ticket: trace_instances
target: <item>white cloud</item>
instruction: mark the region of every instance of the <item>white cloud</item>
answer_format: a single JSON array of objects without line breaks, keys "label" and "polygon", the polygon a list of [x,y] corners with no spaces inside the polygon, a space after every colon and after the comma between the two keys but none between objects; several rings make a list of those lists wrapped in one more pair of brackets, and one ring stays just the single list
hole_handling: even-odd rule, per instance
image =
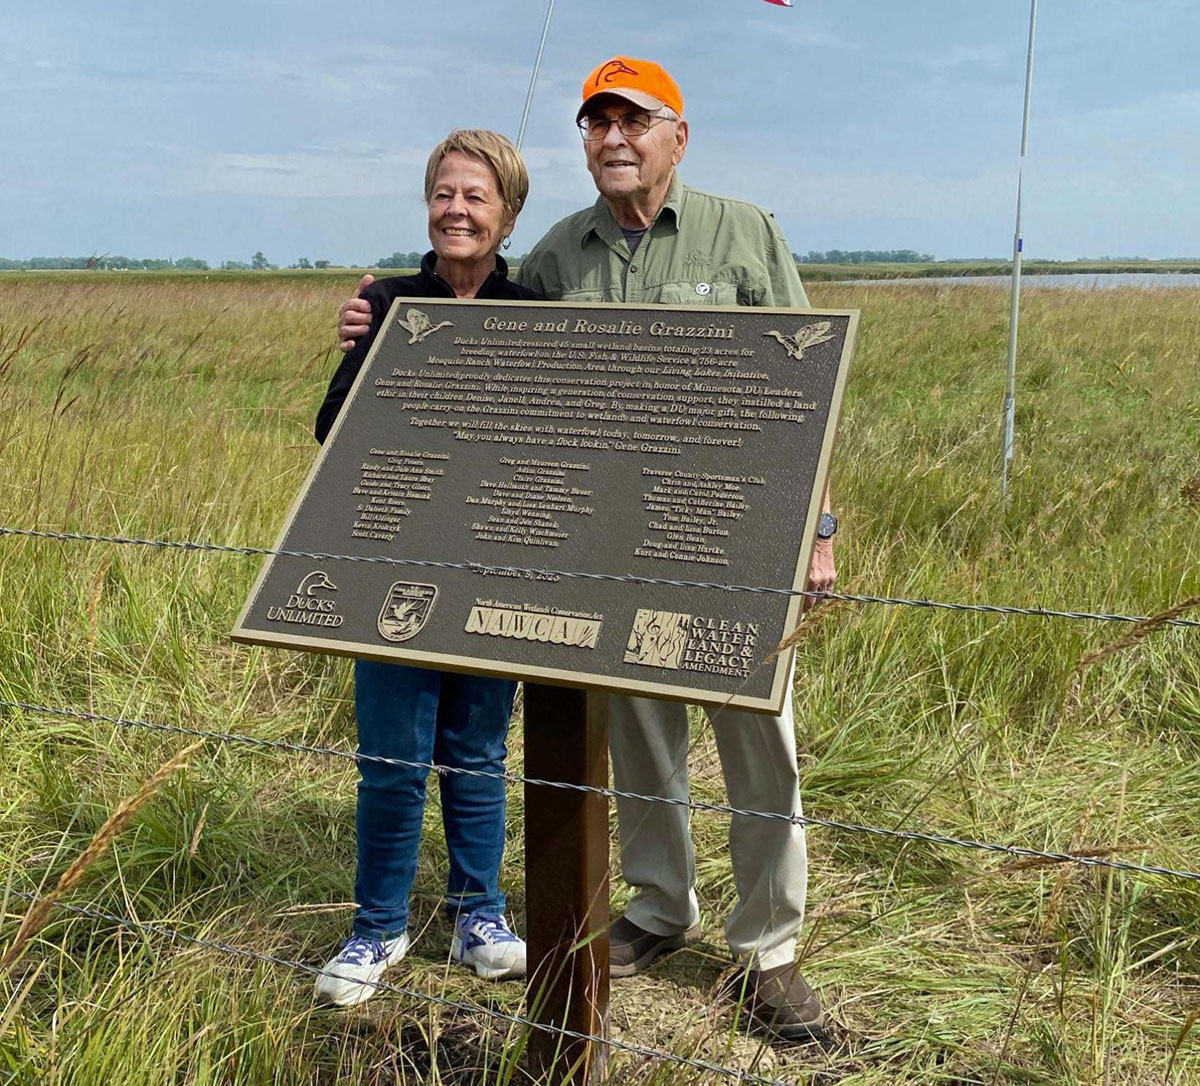
[{"label": "white cloud", "polygon": [[[806,21],[794,11],[790,13],[781,13],[777,19],[770,12],[771,19],[741,20],[729,24],[728,30],[735,38],[748,33],[756,37],[768,39],[773,47],[781,42],[793,47],[842,51],[856,51],[862,48],[860,43],[825,27],[821,27]],[[714,30],[710,27],[705,30],[704,38],[711,38]]]},{"label": "white cloud", "polygon": [[783,220],[810,222],[825,219],[885,219],[903,222],[977,217],[983,211],[1010,207],[1015,191],[1015,175],[996,171],[978,171],[954,178],[907,171],[816,171],[801,169],[782,161],[773,165],[760,162],[750,176],[737,164],[716,156],[693,159],[685,176],[692,185],[725,195],[734,196],[765,206]]},{"label": "white cloud", "polygon": [[964,67],[981,67],[991,69],[998,69],[1005,65],[1009,52],[1001,45],[975,45],[955,44],[942,52],[923,54],[917,58],[919,65],[933,71],[947,71]]},{"label": "white cloud", "polygon": [[414,149],[352,154],[328,149],[278,153],[232,152],[185,155],[178,164],[175,180],[199,193],[290,198],[337,197],[408,197],[420,200],[427,150]]},{"label": "white cloud", "polygon": [[[210,153],[171,149],[161,157],[148,186],[182,195],[187,192],[280,198],[381,197],[421,200],[425,165],[431,147],[387,148],[325,147],[285,152],[229,151]],[[594,188],[584,166],[582,151],[574,147],[527,146],[524,153],[531,177],[532,201],[550,200],[587,201],[594,199]]]}]

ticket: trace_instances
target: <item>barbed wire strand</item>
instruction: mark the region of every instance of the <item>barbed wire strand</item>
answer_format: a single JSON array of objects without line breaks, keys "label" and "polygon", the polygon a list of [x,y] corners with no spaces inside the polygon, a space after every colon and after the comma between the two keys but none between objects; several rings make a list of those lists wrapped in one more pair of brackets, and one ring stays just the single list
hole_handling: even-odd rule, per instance
[{"label": "barbed wire strand", "polygon": [[908,842],[916,842],[1002,854],[1022,859],[1107,869],[1200,882],[1200,872],[1111,860],[1098,856],[1038,850],[1028,847],[969,839],[934,833],[870,826],[801,814],[759,811],[722,804],[637,793],[608,788],[394,758],[329,747],[322,747],[261,738],[239,733],[217,732],[164,723],[136,720],[87,711],[0,699],[0,708],[19,709],[23,711],[205,739],[260,748],[431,771],[442,775],[450,773],[505,781],[509,783],[561,789],[615,798],[683,807],[699,812],[766,819]]},{"label": "barbed wire strand", "polygon": [[[488,573],[554,576],[575,579],[801,597],[817,600],[836,600],[845,602],[951,611],[1135,624],[1145,622],[1155,616],[1139,616],[1114,613],[930,600],[926,598],[893,597],[662,578],[630,574],[600,573],[478,563],[344,554],[218,544],[188,540],[151,539],[125,536],[24,529],[0,526],[0,536],[21,537],[59,541],[86,542],[136,546],[192,552],[213,552],[253,556],[306,558],[315,561],[338,561]],[[1200,620],[1174,618],[1162,625],[1192,628],[1200,627]]]},{"label": "barbed wire strand", "polygon": [[[578,1031],[548,1023],[539,1022],[482,1005],[397,986],[382,980],[370,980],[333,973],[322,967],[185,933],[177,930],[124,917],[97,908],[55,901],[54,908],[89,918],[116,924],[124,928],[172,940],[179,940],[205,949],[313,975],[325,975],[333,978],[361,983],[382,992],[435,1004],[450,1010],[485,1015],[498,1021],[551,1033],[569,1040],[597,1044],[646,1059],[658,1059],[758,1086],[796,1086],[783,1080],[767,1078],[739,1069],[642,1045]],[[4,892],[9,896],[32,902],[38,901],[37,895],[8,887]]]}]

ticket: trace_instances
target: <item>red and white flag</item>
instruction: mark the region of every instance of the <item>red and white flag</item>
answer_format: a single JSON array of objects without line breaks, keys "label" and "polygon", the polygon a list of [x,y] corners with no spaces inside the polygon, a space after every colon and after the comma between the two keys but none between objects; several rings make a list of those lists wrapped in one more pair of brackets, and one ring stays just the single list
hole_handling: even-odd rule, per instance
[{"label": "red and white flag", "polygon": [[778,5],[778,6],[791,7],[792,5],[791,0],[766,0],[766,2]]}]

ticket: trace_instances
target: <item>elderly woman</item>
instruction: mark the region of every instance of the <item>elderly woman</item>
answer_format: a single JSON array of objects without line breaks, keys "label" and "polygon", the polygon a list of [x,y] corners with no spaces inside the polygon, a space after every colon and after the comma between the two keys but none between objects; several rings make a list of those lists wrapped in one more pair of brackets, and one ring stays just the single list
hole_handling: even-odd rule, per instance
[{"label": "elderly woman", "polygon": [[[518,151],[505,137],[485,130],[457,130],[439,144],[429,158],[424,182],[431,247],[416,275],[364,281],[362,296],[371,306],[372,328],[345,357],[331,382],[314,427],[318,441],[325,440],[393,300],[399,297],[534,299],[542,296],[508,280],[506,264],[496,252],[511,232],[528,191],[528,175]],[[358,856],[353,933],[316,979],[317,998],[343,1006],[364,1002],[374,993],[373,983],[408,951],[408,898],[416,871],[427,775],[425,770],[360,761],[356,824]],[[516,685],[513,681],[361,660],[355,666],[355,698],[360,752],[412,762],[429,762],[497,774],[504,770],[506,736]],[[449,773],[438,777],[449,866],[445,905],[455,921],[451,956],[489,980],[525,974],[525,945],[508,927],[498,878],[505,837],[505,782],[499,777]]]}]

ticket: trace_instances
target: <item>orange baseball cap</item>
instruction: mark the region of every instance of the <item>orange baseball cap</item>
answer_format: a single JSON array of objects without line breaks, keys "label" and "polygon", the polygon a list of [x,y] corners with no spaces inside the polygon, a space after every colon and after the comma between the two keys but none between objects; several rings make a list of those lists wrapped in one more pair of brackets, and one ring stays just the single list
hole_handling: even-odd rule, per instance
[{"label": "orange baseball cap", "polygon": [[583,101],[576,119],[581,119],[591,99],[604,94],[615,94],[651,111],[667,106],[682,117],[683,111],[683,99],[678,86],[670,75],[658,64],[625,56],[617,56],[603,63],[590,73],[583,83],[582,92]]}]

